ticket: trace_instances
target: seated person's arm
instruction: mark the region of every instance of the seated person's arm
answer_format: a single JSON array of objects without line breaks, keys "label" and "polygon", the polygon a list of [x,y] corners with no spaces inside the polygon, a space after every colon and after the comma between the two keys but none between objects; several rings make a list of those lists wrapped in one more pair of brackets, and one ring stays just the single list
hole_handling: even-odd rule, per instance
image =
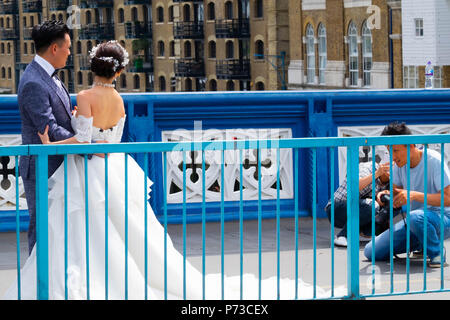
[{"label": "seated person's arm", "polygon": [[[398,206],[406,204],[407,194],[407,190],[397,189],[397,194],[394,198],[394,207],[396,207],[396,201]],[[439,207],[441,204],[441,192],[433,194],[427,194],[427,205],[435,206]],[[410,200],[419,202],[424,203],[425,196],[424,193],[416,191],[410,191]],[[444,188],[444,206],[450,206],[450,185]]]},{"label": "seated person's arm", "polygon": [[[370,184],[372,183],[373,175],[374,174],[371,174],[367,176],[360,179],[359,182],[359,191],[363,190],[366,187]],[[377,170],[375,172],[375,179],[379,178],[381,175],[385,174],[389,174],[389,163],[384,163],[386,164],[381,164]]]}]

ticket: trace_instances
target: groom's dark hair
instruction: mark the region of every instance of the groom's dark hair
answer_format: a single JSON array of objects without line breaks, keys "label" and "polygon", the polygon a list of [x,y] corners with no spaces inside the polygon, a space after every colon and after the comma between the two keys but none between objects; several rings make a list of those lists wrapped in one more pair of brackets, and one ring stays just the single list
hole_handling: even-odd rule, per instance
[{"label": "groom's dark hair", "polygon": [[41,54],[46,51],[49,46],[56,41],[59,42],[65,39],[65,33],[70,34],[70,30],[64,22],[60,21],[50,20],[52,21],[45,21],[40,24],[34,26],[32,30],[32,39],[34,40],[36,52],[39,54]]}]

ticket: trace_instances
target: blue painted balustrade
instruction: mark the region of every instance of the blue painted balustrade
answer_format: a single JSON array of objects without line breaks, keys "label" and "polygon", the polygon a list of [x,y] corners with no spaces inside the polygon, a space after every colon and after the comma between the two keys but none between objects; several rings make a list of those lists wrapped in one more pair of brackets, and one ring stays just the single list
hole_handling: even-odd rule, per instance
[{"label": "blue painted balustrade", "polygon": [[[179,129],[194,130],[195,121],[201,121],[202,130],[214,129],[287,128],[291,129],[293,138],[313,137],[336,137],[340,126],[383,126],[394,120],[405,121],[408,125],[421,124],[443,124],[450,123],[450,90],[389,90],[385,91],[367,90],[323,91],[236,92],[194,93],[168,93],[122,94],[128,116],[122,142],[162,141],[162,132]],[[326,216],[323,209],[330,196],[330,148],[317,148],[313,158],[311,149],[302,149],[299,153],[301,166],[293,169],[299,180],[299,210],[301,216],[310,216],[312,211],[313,185],[317,188],[316,206],[318,218]],[[13,95],[0,96],[0,134],[20,134],[20,120],[17,107],[17,97]],[[151,204],[158,217],[162,216],[163,195],[162,172],[163,167],[161,154],[149,154],[148,173],[153,182]],[[201,203],[189,203],[187,207],[188,222],[199,222],[201,215]],[[207,203],[207,220],[218,221],[220,214],[220,201]],[[174,204],[168,206],[169,223],[181,223],[181,204]],[[239,201],[230,201],[225,204],[226,219],[238,219]],[[294,199],[281,199],[281,217],[293,217]],[[265,200],[263,207],[263,218],[274,218],[276,210],[274,200]],[[246,219],[256,219],[257,209],[254,201],[246,201],[244,209]],[[339,183],[337,153],[334,152],[335,157],[334,184],[336,189]],[[312,181],[312,158],[317,160],[317,180],[315,185]],[[137,162],[143,167],[144,155],[136,155]],[[2,223],[2,217],[8,213],[0,211],[0,230]],[[76,103],[75,95],[72,95],[72,103]]]}]

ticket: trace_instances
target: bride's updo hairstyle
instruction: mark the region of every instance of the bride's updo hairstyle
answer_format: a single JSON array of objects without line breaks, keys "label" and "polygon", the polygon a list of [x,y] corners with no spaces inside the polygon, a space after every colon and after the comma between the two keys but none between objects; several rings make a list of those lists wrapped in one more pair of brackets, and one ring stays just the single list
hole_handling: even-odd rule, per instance
[{"label": "bride's updo hairstyle", "polygon": [[125,68],[129,61],[128,57],[128,53],[116,40],[112,40],[107,42],[101,43],[96,46],[92,49],[90,53],[90,57],[91,71],[95,73],[98,76],[108,78],[112,78],[116,73]]}]

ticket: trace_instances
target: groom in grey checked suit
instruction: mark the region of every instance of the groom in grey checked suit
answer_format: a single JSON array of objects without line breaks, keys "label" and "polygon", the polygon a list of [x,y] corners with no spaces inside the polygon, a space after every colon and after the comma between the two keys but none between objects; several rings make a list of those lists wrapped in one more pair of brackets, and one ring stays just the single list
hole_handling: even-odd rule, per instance
[{"label": "groom in grey checked suit", "polygon": [[[42,144],[37,131],[43,133],[47,125],[49,126],[48,133],[51,141],[65,140],[73,136],[74,132],[71,124],[72,108],[69,94],[64,84],[56,75],[57,70],[65,67],[67,59],[70,54],[71,40],[69,34],[69,28],[61,21],[46,21],[32,29],[32,35],[37,53],[33,60],[27,67],[20,80],[18,88],[18,104],[20,112],[22,128],[22,144]],[[21,156],[19,163],[19,172],[24,184],[30,219],[28,234],[29,254],[31,252],[36,241],[36,193],[35,156]],[[48,178],[53,174],[63,161],[63,156],[49,156],[48,165]]]}]

